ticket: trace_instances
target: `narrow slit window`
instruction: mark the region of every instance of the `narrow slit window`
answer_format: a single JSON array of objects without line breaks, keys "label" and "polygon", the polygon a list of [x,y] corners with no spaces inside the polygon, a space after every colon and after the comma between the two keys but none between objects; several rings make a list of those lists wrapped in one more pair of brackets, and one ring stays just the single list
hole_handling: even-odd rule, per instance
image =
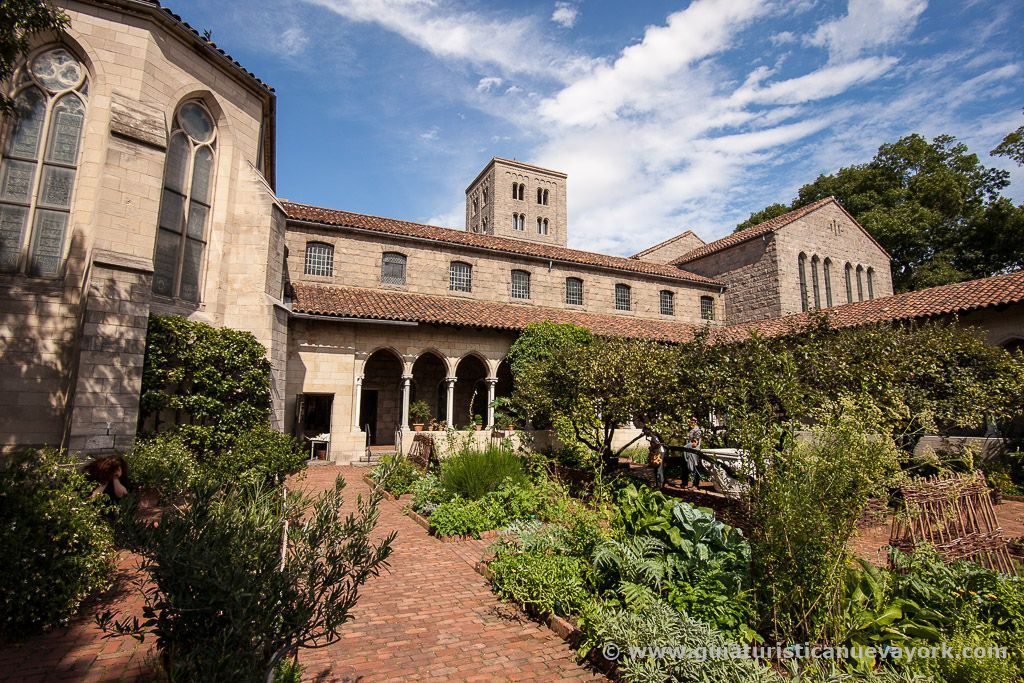
[{"label": "narrow slit window", "polygon": [[819,274],[819,268],[820,262],[818,256],[816,255],[811,258],[811,266],[812,284],[814,307],[816,309],[821,309],[821,298]]},{"label": "narrow slit window", "polygon": [[805,312],[809,309],[809,304],[806,270],[806,255],[801,253],[798,258],[799,294],[800,294],[801,310]]},{"label": "narrow slit window", "polygon": [[832,307],[833,305],[832,284],[831,279],[831,267],[832,263],[830,259],[826,258],[823,263],[824,287],[825,285],[826,305],[828,307]]}]

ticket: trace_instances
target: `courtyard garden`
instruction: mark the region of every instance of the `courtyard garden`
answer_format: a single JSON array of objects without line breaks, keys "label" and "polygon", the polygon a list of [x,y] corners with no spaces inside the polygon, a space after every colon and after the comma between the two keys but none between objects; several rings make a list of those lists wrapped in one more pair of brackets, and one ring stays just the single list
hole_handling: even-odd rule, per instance
[{"label": "courtyard garden", "polygon": [[[440,462],[394,454],[366,473],[373,485],[366,496],[345,501],[342,476],[310,494],[294,483],[308,459],[295,440],[269,428],[269,369],[264,350],[248,335],[173,318],[152,318],[145,366],[139,439],[120,464],[131,494],[117,502],[101,494],[70,455],[54,451],[26,453],[0,468],[0,540],[4,546],[1,638],[14,643],[61,627],[83,610],[109,641],[138,639],[153,646],[152,670],[173,680],[299,680],[322,651],[373,645],[373,633],[394,622],[396,644],[426,630],[408,619],[407,605],[425,593],[422,618],[449,623],[465,596],[442,608],[438,576],[453,577],[443,590],[455,593],[481,580],[445,547],[484,550],[483,573],[496,597],[541,622],[560,618],[581,664],[624,681],[1018,681],[1024,677],[1024,581],[1012,571],[999,571],[977,557],[952,558],[926,543],[869,563],[851,544],[868,510],[908,521],[916,512],[902,500],[909,483],[982,471],[988,487],[1012,498],[1023,482],[1015,435],[1024,399],[1024,358],[986,344],[972,331],[944,324],[833,330],[824,317],[783,337],[722,340],[705,333],[678,345],[595,337],[579,327],[545,324],[526,329],[509,353],[516,389],[501,411],[524,429],[481,448],[472,423],[464,432],[449,429]],[[649,438],[671,446],[685,442],[691,416],[700,422],[706,444],[742,453],[742,466],[725,470],[734,485],[735,519],[651,487],[644,456]],[[137,558],[136,610],[92,602],[115,578],[118,553]],[[558,677],[586,672],[520,625],[504,624],[531,657],[557,663]],[[998,452],[978,452],[964,442],[938,451],[916,448],[923,434],[954,438],[998,430],[1006,437]],[[362,595],[383,581],[402,581],[403,603],[390,603],[384,588],[353,623]],[[427,530],[382,518],[382,508],[414,516]],[[433,562],[410,573],[394,560],[396,544],[410,544],[402,563]],[[554,433],[553,447],[533,448],[531,434]],[[492,638],[473,626],[453,643]],[[474,619],[494,608],[476,594]],[[355,643],[344,635],[357,632],[370,640]],[[399,501],[381,503],[385,490]]]}]

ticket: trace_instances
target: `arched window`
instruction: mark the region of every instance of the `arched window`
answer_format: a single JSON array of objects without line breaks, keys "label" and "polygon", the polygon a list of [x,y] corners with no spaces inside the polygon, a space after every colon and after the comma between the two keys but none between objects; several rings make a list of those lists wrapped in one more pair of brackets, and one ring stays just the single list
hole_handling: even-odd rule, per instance
[{"label": "arched window", "polygon": [[468,292],[472,292],[472,266],[466,262],[453,261],[450,265],[450,284],[449,288],[451,291]]},{"label": "arched window", "polygon": [[856,268],[856,277],[857,295],[858,301],[864,301],[863,277],[863,273],[864,269],[860,264]]},{"label": "arched window", "polygon": [[487,187],[482,188],[482,203],[485,207],[486,206],[488,202],[488,196],[489,192]]},{"label": "arched window", "polygon": [[514,200],[518,199],[518,183],[513,182],[512,187],[512,199]]},{"label": "arched window", "polygon": [[407,257],[403,254],[395,252],[386,252],[382,255],[381,276],[381,281],[384,284],[401,285],[406,285],[406,273]]},{"label": "arched window", "polygon": [[481,232],[485,234],[489,234],[488,221],[487,215],[481,218]]},{"label": "arched window", "polygon": [[24,271],[31,275],[54,276],[59,274],[64,253],[85,118],[88,75],[83,65],[64,47],[56,47],[38,53],[19,69],[13,80],[16,85],[13,97],[15,111],[7,130],[0,171],[0,271],[10,272]]},{"label": "arched window", "polygon": [[667,290],[660,290],[660,313],[663,315],[667,315],[671,316],[674,315],[674,292]]},{"label": "arched window", "polygon": [[807,311],[809,306],[806,271],[806,256],[804,253],[800,253],[798,257],[799,284],[801,307],[802,311]]},{"label": "arched window", "polygon": [[548,205],[549,201],[549,190],[545,189],[543,192],[543,205]]},{"label": "arched window", "polygon": [[333,246],[329,244],[320,242],[307,242],[305,256],[304,274],[307,275],[329,277],[333,276]]},{"label": "arched window", "polygon": [[565,303],[568,305],[582,306],[584,302],[583,287],[583,282],[581,278],[570,277],[565,280]]},{"label": "arched window", "polygon": [[193,100],[182,105],[175,116],[165,162],[164,182],[154,263],[153,292],[159,295],[176,297],[193,302],[199,302],[202,263],[207,239],[207,225],[211,207],[215,163],[216,127],[212,116],[199,101]]},{"label": "arched window", "polygon": [[514,230],[522,231],[525,230],[525,215],[523,214],[514,213],[512,216],[512,226]]},{"label": "arched window", "polygon": [[615,309],[626,311],[632,310],[631,290],[630,286],[623,284],[615,284]]},{"label": "arched window", "polygon": [[530,299],[530,273],[522,270],[512,270],[511,275],[511,297],[521,299]]},{"label": "arched window", "polygon": [[852,265],[848,262],[845,266],[845,285],[846,289],[847,303],[853,303],[852,275]]},{"label": "arched window", "polygon": [[538,218],[538,234],[547,235],[549,231],[549,226],[548,219],[544,219]]},{"label": "arched window", "polygon": [[821,309],[821,304],[819,270],[820,261],[818,256],[814,255],[811,260],[811,265],[812,285],[814,305],[815,309]]},{"label": "arched window", "polygon": [[543,204],[543,192],[541,188],[537,188],[537,204]]},{"label": "arched window", "polygon": [[872,267],[867,268],[867,284],[868,298],[874,300],[874,271]]},{"label": "arched window", "polygon": [[832,285],[831,280],[831,262],[830,258],[825,258],[823,265],[824,282],[826,299],[826,307],[833,307]]},{"label": "arched window", "polygon": [[518,195],[517,199],[521,201],[525,200],[525,183],[520,183],[519,186]]},{"label": "arched window", "polygon": [[700,311],[702,319],[711,321],[715,320],[715,301],[713,296],[700,296]]},{"label": "arched window", "polygon": [[477,198],[475,196],[472,200],[472,215],[475,216],[478,214],[479,207],[479,203]]}]

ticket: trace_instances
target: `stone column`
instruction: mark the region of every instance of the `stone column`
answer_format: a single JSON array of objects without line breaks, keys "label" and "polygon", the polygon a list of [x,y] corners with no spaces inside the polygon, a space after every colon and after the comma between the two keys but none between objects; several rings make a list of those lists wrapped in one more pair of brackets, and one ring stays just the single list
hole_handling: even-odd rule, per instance
[{"label": "stone column", "polygon": [[493,429],[495,425],[494,422],[494,409],[493,404],[496,397],[496,385],[499,379],[495,378],[486,378],[485,381],[487,384],[487,408],[486,425],[487,429]]},{"label": "stone column", "polygon": [[361,429],[360,420],[362,386],[364,377],[361,375],[355,378],[354,395],[354,403],[352,408],[353,416],[353,427],[357,430]]},{"label": "stone column", "polygon": [[411,382],[413,378],[411,375],[402,375],[402,396],[401,419],[401,430],[408,430],[410,418],[409,412],[410,406]]},{"label": "stone column", "polygon": [[447,392],[446,393],[446,422],[449,427],[454,427],[454,420],[453,416],[454,410],[454,398],[455,386],[457,379],[456,377],[446,377],[445,379]]}]

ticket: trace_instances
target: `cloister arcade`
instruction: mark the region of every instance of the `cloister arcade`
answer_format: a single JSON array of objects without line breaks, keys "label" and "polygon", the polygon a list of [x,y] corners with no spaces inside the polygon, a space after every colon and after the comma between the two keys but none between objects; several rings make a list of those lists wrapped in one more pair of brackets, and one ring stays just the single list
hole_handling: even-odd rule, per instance
[{"label": "cloister arcade", "polygon": [[457,357],[447,356],[435,348],[427,348],[415,354],[403,354],[392,347],[384,346],[365,353],[356,353],[355,402],[354,427],[370,432],[372,445],[393,445],[396,431],[400,428],[407,429],[410,424],[410,404],[421,400],[427,403],[432,419],[459,429],[473,424],[477,415],[487,428],[494,427],[495,413],[492,403],[500,396],[510,396],[512,388],[512,378],[508,363],[502,358],[488,357],[481,352],[471,351]]}]

